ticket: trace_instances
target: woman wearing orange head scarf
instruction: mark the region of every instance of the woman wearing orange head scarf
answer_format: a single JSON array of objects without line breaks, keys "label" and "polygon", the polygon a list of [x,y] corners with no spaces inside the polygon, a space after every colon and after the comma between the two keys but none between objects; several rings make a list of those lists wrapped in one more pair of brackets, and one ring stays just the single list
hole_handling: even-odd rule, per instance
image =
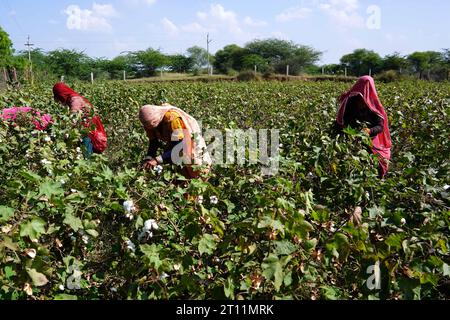
[{"label": "woman wearing orange head scarf", "polygon": [[363,123],[367,123],[368,127],[363,128],[363,131],[369,135],[372,139],[373,145],[371,149],[373,153],[379,155],[379,172],[381,178],[385,177],[389,169],[389,162],[391,158],[391,150],[392,144],[390,135],[388,118],[383,106],[380,101],[375,86],[374,79],[369,76],[365,76],[358,79],[357,83],[347,92],[342,95],[340,99],[340,107],[337,116],[336,122],[340,130],[347,126],[357,128],[357,122]]},{"label": "woman wearing orange head scarf", "polygon": [[92,104],[85,98],[63,83],[58,83],[53,87],[54,99],[70,108],[70,112],[74,113],[81,112],[83,115],[83,126],[86,128],[92,129],[87,136],[83,138],[83,142],[86,147],[87,155],[89,156],[93,153],[101,154],[106,150],[107,144],[107,137],[100,116],[94,113],[94,109]]},{"label": "woman wearing orange head scarf", "polygon": [[[204,140],[201,136],[201,130],[196,120],[182,110],[170,105],[166,104],[162,106],[146,105],[140,109],[139,118],[146,132],[149,139],[149,146],[147,156],[144,160],[144,169],[152,169],[159,165],[166,163],[175,164],[183,167],[182,174],[187,178],[193,179],[199,177],[201,173],[207,173],[212,163],[211,159],[206,149],[206,144]],[[157,153],[161,142],[165,143],[165,152],[158,156]],[[203,166],[204,170],[196,167]]]}]

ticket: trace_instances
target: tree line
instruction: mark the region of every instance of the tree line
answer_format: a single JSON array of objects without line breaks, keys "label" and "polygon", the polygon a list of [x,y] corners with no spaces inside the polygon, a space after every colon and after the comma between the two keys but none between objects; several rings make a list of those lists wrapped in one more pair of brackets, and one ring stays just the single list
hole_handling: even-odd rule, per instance
[{"label": "tree line", "polygon": [[[433,51],[415,52],[409,55],[394,53],[383,57],[371,50],[359,49],[342,57],[339,64],[318,65],[323,53],[314,48],[279,39],[253,40],[242,47],[235,44],[228,45],[210,56],[204,48],[196,46],[187,49],[185,53],[168,55],[157,49],[149,48],[145,50],[124,52],[113,59],[90,57],[82,51],[63,49],[54,50],[47,52],[41,49],[33,49],[30,53],[33,71],[36,78],[45,77],[64,77],[86,80],[93,74],[98,79],[123,79],[124,72],[127,78],[138,78],[155,76],[162,72],[198,74],[207,73],[208,65],[217,74],[235,75],[240,72],[249,70],[261,73],[286,74],[287,70],[290,75],[311,74],[323,74],[358,76],[369,74],[386,74],[391,77],[412,76],[422,79],[437,80],[449,80],[450,70],[450,49],[444,49],[440,52]],[[15,52],[8,34],[0,27],[0,66],[5,70],[13,70],[25,71],[30,69],[29,56],[27,51]]]}]

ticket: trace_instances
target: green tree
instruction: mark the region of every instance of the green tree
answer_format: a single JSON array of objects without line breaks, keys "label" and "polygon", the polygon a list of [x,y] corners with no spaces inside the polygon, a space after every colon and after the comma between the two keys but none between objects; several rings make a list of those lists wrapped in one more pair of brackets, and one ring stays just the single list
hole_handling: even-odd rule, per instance
[{"label": "green tree", "polygon": [[58,76],[62,76],[83,79],[89,79],[91,70],[92,59],[83,52],[78,51],[74,50],[62,49],[60,50],[55,50],[48,53],[47,58],[47,64],[52,73]]},{"label": "green tree", "polygon": [[13,46],[12,41],[11,41],[7,32],[3,30],[1,26],[0,27],[0,66],[7,66],[10,62],[11,57],[12,59],[13,53]]},{"label": "green tree", "polygon": [[408,56],[408,59],[412,66],[413,70],[419,77],[419,79],[423,79],[426,71],[427,73],[427,78],[430,79],[431,77],[431,72],[439,67],[439,65],[442,65],[443,60],[443,56],[440,52],[430,51],[424,52],[415,52]]},{"label": "green tree", "polygon": [[400,72],[408,67],[408,60],[398,52],[389,55],[387,55],[383,58],[382,65],[382,70],[386,71],[390,70],[394,70]]},{"label": "green tree", "polygon": [[373,51],[365,49],[356,49],[352,54],[344,55],[341,59],[341,64],[348,68],[349,73],[358,76],[367,75],[369,72],[369,70],[372,70],[372,74],[376,73],[381,70],[382,63],[382,59],[379,54]]},{"label": "green tree", "polygon": [[194,63],[194,61],[192,57],[188,57],[184,55],[180,54],[176,54],[178,55],[174,55],[168,56],[170,68],[175,72],[180,73],[186,73],[193,69]]},{"label": "green tree", "polygon": [[311,66],[320,60],[322,53],[310,47],[296,44],[294,42],[276,39],[267,39],[265,40],[256,40],[249,43],[244,47],[251,53],[258,55],[265,59],[278,73],[284,73],[286,69],[286,65],[290,65],[291,74],[298,74],[303,71],[306,67]]},{"label": "green tree", "polygon": [[[201,69],[207,67],[208,63],[208,55],[207,50],[201,47],[197,46],[194,46],[187,49],[188,57],[192,59],[193,63],[193,67],[196,69]],[[213,62],[210,55],[210,62],[213,63]]]},{"label": "green tree", "polygon": [[123,77],[123,71],[127,72],[127,77],[131,76],[133,71],[133,56],[129,54],[130,55],[121,55],[116,57],[109,61],[107,65],[107,70],[109,73],[111,78],[114,79],[122,79]]},{"label": "green tree", "polygon": [[221,73],[226,74],[233,70],[241,71],[242,67],[243,59],[248,53],[247,50],[235,44],[231,44],[226,46],[222,49],[216,52],[214,65],[215,69]]},{"label": "green tree", "polygon": [[255,54],[247,54],[242,57],[242,69],[245,70],[253,70],[256,65],[258,71],[261,72],[266,72],[268,68],[268,61],[259,55]]},{"label": "green tree", "polygon": [[443,49],[442,58],[443,56],[443,62],[445,67],[446,73],[446,80],[450,80],[450,49]]},{"label": "green tree", "polygon": [[168,65],[169,61],[167,57],[159,50],[149,48],[148,50],[135,52],[131,55],[133,55],[133,67],[136,72],[139,76],[153,76],[156,74],[157,70]]}]

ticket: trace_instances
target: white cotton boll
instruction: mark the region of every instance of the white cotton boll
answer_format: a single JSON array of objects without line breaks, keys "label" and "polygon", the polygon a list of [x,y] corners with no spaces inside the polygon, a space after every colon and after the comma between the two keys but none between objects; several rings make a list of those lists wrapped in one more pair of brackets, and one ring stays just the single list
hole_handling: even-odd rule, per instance
[{"label": "white cotton boll", "polygon": [[63,186],[66,182],[64,181],[66,180],[61,179],[60,182]]},{"label": "white cotton boll", "polygon": [[2,233],[7,234],[12,230],[12,226],[10,225],[4,225],[6,226],[2,226],[1,229]]},{"label": "white cotton boll", "polygon": [[128,240],[126,241],[127,249],[133,252],[135,252],[136,248],[134,244],[131,240]]},{"label": "white cotton boll", "polygon": [[175,271],[179,271],[181,268],[181,264],[175,264],[173,267],[173,268]]},{"label": "white cotton boll", "polygon": [[163,167],[160,165],[159,165],[155,167],[154,170],[157,174],[161,174],[163,170]]},{"label": "white cotton boll", "polygon": [[32,259],[34,259],[35,258],[37,253],[35,249],[28,249],[26,250],[25,251],[26,255],[30,257]]},{"label": "white cotton boll", "polygon": [[403,225],[406,225],[407,222],[405,218],[402,218],[400,222],[402,226]]},{"label": "white cotton boll", "polygon": [[50,142],[51,140],[52,139],[48,136],[45,136],[44,139],[45,142]]},{"label": "white cotton boll", "polygon": [[204,198],[203,196],[198,196],[197,201],[199,204],[203,204]]},{"label": "white cotton boll", "polygon": [[335,228],[335,224],[333,221],[330,225],[330,232],[334,232],[332,233],[336,232],[337,229]]},{"label": "white cotton boll", "polygon": [[128,220],[133,220],[134,219],[134,215],[131,213],[127,213],[126,216],[126,218],[130,219]]},{"label": "white cotton boll", "polygon": [[123,203],[123,207],[126,212],[130,213],[135,210],[134,202],[132,200],[128,200]]},{"label": "white cotton boll", "polygon": [[52,162],[46,159],[42,159],[44,160],[41,160],[41,164],[46,165],[50,165],[51,163]]},{"label": "white cotton boll", "polygon": [[218,196],[211,196],[210,199],[211,204],[215,205],[218,204],[219,200],[217,197]]},{"label": "white cotton boll", "polygon": [[144,227],[144,232],[148,232],[152,230],[158,230],[159,228],[158,224],[157,223],[154,219],[150,219],[146,221],[145,220]]},{"label": "white cotton boll", "polygon": [[160,274],[162,275],[158,278],[161,280],[163,280],[169,277],[170,276],[166,273],[162,273],[164,274]]},{"label": "white cotton boll", "polygon": [[444,189],[446,192],[449,188],[450,190],[450,185],[446,185],[445,184]]},{"label": "white cotton boll", "polygon": [[62,285],[58,285],[60,286],[58,287],[60,291],[64,291],[65,289],[64,285],[60,284]]},{"label": "white cotton boll", "polygon": [[76,150],[77,153],[81,153],[82,152],[80,147],[77,147]]},{"label": "white cotton boll", "polygon": [[76,193],[79,192],[75,189],[70,189],[71,193]]},{"label": "white cotton boll", "polygon": [[83,235],[82,238],[83,243],[88,244],[89,242],[89,237],[87,235]]}]

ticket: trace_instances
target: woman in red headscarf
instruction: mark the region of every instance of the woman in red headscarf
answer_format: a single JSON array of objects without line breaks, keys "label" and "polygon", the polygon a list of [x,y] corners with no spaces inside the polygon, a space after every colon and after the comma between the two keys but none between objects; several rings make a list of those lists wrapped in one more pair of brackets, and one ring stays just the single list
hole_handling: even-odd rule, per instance
[{"label": "woman in red headscarf", "polygon": [[84,117],[83,124],[85,128],[93,129],[89,132],[88,136],[83,138],[83,142],[86,147],[87,154],[90,155],[94,153],[102,154],[106,149],[107,145],[107,137],[100,116],[94,113],[93,105],[84,97],[63,83],[59,82],[53,88],[54,98],[59,102],[69,107],[72,113],[82,112]]},{"label": "woman in red headscarf", "polygon": [[383,106],[380,101],[378,96],[373,78],[369,76],[365,76],[358,79],[357,83],[347,92],[342,95],[340,99],[340,107],[338,112],[336,121],[337,125],[340,129],[349,126],[357,129],[358,122],[368,124],[362,130],[372,138],[373,145],[371,149],[373,153],[379,155],[379,167],[380,177],[384,178],[388,171],[389,167],[389,161],[391,158],[391,150],[392,144],[390,135],[388,118]]}]

